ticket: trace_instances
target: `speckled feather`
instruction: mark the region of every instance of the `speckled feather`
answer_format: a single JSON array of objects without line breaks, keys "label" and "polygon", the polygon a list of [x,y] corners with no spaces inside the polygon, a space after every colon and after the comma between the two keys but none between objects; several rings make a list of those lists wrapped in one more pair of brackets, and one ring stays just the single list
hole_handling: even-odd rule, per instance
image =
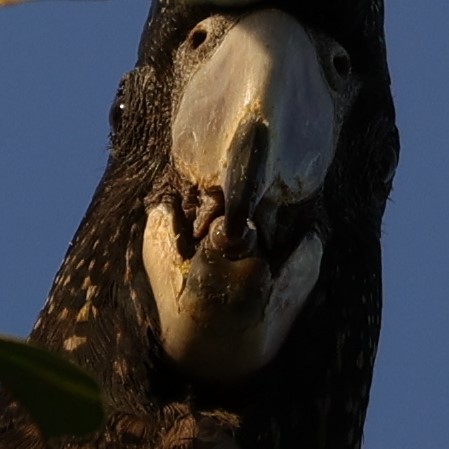
[{"label": "speckled feather", "polygon": [[[101,449],[143,448],[160,449],[281,449],[296,448],[319,449],[360,449],[379,332],[381,313],[381,260],[380,247],[381,221],[398,157],[398,141],[386,62],[383,32],[383,2],[376,0],[320,0],[316,2],[277,2],[277,6],[295,15],[305,24],[337,39],[348,51],[361,85],[355,104],[343,127],[334,163],[327,177],[322,196],[325,213],[322,219],[327,237],[320,278],[305,308],[276,359],[249,383],[234,391],[221,391],[191,382],[172,372],[165,362],[158,338],[157,312],[142,261],[141,249],[145,219],[145,198],[157,195],[169,165],[172,68],[173,54],[197,22],[220,9],[182,6],[176,2],[161,0],[152,7],[150,26],[144,29],[137,68],[123,78],[116,102],[126,105],[111,138],[111,156],[105,173],[56,277],[48,299],[31,334],[31,339],[52,350],[64,354],[94,374],[103,385],[108,409],[108,419],[102,431],[82,439],[69,439],[51,442],[54,448]],[[4,393],[0,398],[0,449],[42,449],[46,446],[22,409]]]}]

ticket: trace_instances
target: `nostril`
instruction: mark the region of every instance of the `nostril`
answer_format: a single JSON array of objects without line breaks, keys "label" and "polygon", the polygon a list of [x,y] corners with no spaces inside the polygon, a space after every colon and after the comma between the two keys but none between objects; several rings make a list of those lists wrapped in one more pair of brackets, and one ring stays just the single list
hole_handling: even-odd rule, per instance
[{"label": "nostril", "polygon": [[194,50],[198,49],[206,40],[208,35],[207,31],[201,28],[195,28],[191,33],[189,37],[190,45],[191,49]]},{"label": "nostril", "polygon": [[112,132],[115,133],[123,116],[126,107],[125,103],[121,101],[117,98],[112,105],[110,110],[109,113],[109,123],[111,127]]},{"label": "nostril", "polygon": [[334,68],[339,76],[344,79],[346,79],[350,73],[351,69],[351,63],[348,55],[344,50],[339,52],[333,56],[333,64]]}]

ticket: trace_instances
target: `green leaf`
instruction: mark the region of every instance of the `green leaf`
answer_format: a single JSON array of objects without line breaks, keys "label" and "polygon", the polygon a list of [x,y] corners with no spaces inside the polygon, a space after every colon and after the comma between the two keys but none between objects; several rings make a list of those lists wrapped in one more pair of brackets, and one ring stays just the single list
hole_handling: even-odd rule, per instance
[{"label": "green leaf", "polygon": [[40,428],[45,438],[66,435],[78,435],[92,432],[100,426],[104,417],[101,393],[100,389],[96,382],[83,371],[60,357],[26,343],[7,338],[0,337],[0,381],[27,410]]}]

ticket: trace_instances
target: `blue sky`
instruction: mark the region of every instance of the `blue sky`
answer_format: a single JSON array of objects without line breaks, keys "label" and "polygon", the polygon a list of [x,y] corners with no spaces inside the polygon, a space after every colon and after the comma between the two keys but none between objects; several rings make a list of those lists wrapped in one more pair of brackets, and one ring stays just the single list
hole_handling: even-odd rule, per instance
[{"label": "blue sky", "polygon": [[[148,0],[113,0],[105,2],[44,2],[0,10],[0,332],[24,336],[29,332],[44,301],[54,275],[102,173],[107,155],[108,111],[120,77],[133,66],[139,37],[148,9]],[[365,449],[447,449],[449,445],[449,207],[449,153],[448,149],[449,109],[449,2],[445,0],[387,1],[387,37],[389,59],[402,142],[402,153],[394,189],[384,222],[384,321],[365,439]]]}]

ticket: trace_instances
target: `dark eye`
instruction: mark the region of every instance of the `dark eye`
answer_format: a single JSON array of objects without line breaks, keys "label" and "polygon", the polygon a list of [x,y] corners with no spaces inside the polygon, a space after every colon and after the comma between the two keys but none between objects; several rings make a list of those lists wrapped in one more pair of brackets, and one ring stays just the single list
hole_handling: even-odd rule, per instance
[{"label": "dark eye", "polygon": [[111,128],[113,132],[116,132],[122,118],[124,111],[126,107],[124,103],[118,99],[116,99],[112,105],[109,114],[109,121]]}]

